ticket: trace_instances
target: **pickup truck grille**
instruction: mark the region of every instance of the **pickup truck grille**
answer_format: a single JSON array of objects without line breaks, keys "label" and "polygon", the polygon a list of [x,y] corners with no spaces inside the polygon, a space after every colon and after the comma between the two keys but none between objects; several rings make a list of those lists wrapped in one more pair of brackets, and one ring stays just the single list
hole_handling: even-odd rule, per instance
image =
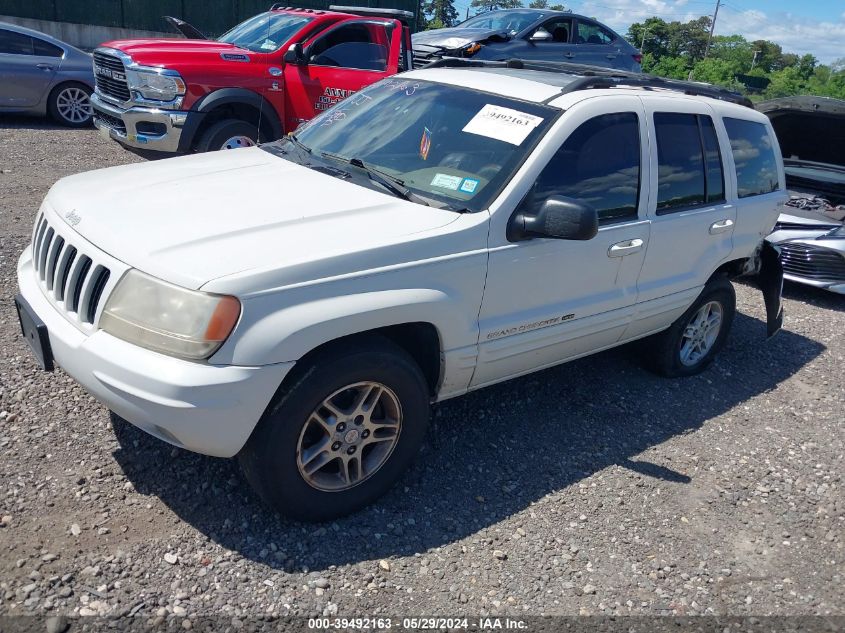
[{"label": "pickup truck grille", "polygon": [[98,263],[72,245],[41,215],[37,221],[32,244],[33,265],[38,279],[48,298],[61,310],[65,311],[72,320],[84,324],[93,324],[108,281],[111,274],[109,268]]},{"label": "pickup truck grille", "polygon": [[845,280],[845,257],[836,251],[799,243],[784,242],[777,244],[782,250],[782,262],[785,273],[817,281],[838,281]]},{"label": "pickup truck grille", "polygon": [[126,79],[126,71],[123,62],[117,57],[97,51],[93,54],[96,91],[103,95],[124,102],[129,100],[131,96]]}]

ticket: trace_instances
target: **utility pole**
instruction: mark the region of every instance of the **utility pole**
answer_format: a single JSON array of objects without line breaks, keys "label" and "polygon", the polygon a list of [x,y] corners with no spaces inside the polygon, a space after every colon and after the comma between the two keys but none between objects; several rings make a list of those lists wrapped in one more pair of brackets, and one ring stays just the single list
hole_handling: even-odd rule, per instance
[{"label": "utility pole", "polygon": [[720,8],[721,0],[717,0],[714,12],[711,23],[711,26],[705,50],[703,58],[706,59],[709,51],[714,32],[719,9]]},{"label": "utility pole", "polygon": [[754,49],[754,53],[750,70],[753,71],[754,65],[755,67],[757,57],[758,55],[761,51],[760,49],[756,49],[755,51]]},{"label": "utility pole", "polygon": [[645,27],[643,31],[642,40],[640,49],[641,53],[643,50],[646,37],[648,31],[648,27]]}]

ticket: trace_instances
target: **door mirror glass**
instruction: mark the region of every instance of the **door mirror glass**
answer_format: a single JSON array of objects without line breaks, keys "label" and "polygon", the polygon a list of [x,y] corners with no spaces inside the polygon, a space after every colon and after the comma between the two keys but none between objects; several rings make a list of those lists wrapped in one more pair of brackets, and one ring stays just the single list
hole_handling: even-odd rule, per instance
[{"label": "door mirror glass", "polygon": [[285,53],[283,58],[286,63],[301,64],[305,63],[302,46],[301,43],[295,43],[290,45]]},{"label": "door mirror glass", "polygon": [[518,213],[513,216],[508,226],[508,240],[519,241],[538,237],[569,240],[590,240],[598,233],[598,215],[595,209],[582,201],[561,196],[551,196],[542,203],[534,216]]},{"label": "door mirror glass", "polygon": [[547,42],[552,40],[553,38],[552,34],[548,31],[542,28],[540,28],[531,35],[530,41],[535,42]]}]

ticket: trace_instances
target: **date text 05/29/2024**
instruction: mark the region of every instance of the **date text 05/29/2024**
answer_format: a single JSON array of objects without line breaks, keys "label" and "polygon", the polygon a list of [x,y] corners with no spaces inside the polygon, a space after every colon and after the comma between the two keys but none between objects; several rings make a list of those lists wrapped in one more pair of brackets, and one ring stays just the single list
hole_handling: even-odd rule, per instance
[{"label": "date text 05/29/2024", "polygon": [[308,629],[318,631],[349,630],[377,630],[382,631],[394,628],[402,630],[525,630],[529,627],[526,622],[522,620],[504,617],[483,617],[477,618],[455,617],[451,618],[433,617],[417,617],[393,618],[387,617],[353,618],[312,618],[308,620]]}]

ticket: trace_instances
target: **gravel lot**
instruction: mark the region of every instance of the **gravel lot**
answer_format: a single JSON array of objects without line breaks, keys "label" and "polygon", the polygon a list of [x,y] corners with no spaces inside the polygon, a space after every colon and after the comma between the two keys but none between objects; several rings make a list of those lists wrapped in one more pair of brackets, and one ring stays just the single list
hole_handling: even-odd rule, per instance
[{"label": "gravel lot", "polygon": [[170,447],[111,415],[62,372],[41,373],[20,337],[13,302],[16,258],[27,242],[37,209],[49,186],[66,174],[141,160],[89,130],[67,131],[34,119],[0,119],[0,605],[0,614],[134,614],[181,620],[221,613],[234,619],[257,615],[653,614],[845,614],[843,455],[845,448],[845,298],[788,285],[785,330],[766,344],[762,301],[755,289],[738,285],[738,317],[728,346],[714,366],[698,377],[670,382],[642,371],[630,350],[616,350],[503,384],[436,407],[428,440],[414,468],[384,500],[355,516],[317,527],[278,519],[251,494],[234,461],[209,458]]}]

